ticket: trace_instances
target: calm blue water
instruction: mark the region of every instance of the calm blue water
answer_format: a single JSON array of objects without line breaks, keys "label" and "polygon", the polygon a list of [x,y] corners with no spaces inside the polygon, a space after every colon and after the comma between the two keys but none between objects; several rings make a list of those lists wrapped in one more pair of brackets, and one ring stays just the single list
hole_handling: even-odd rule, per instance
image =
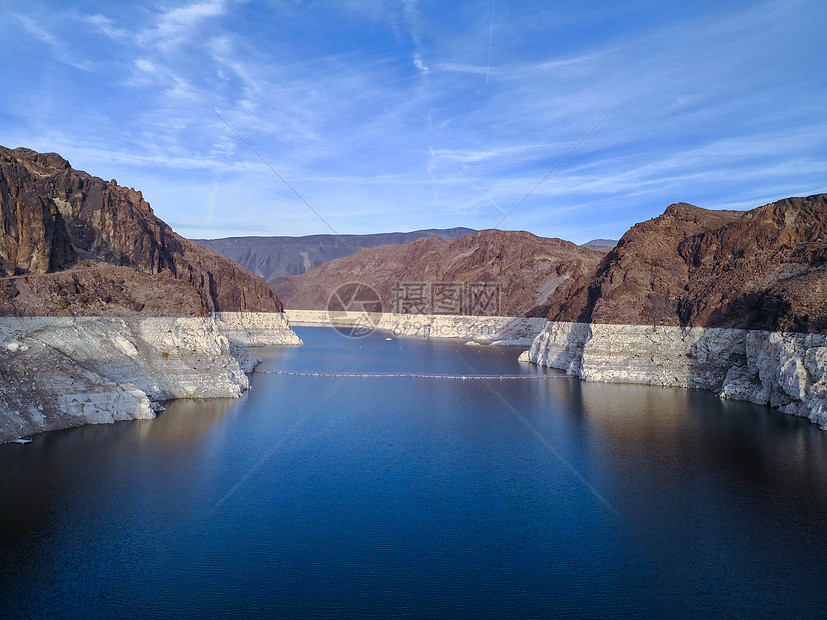
[{"label": "calm blue water", "polygon": [[[0,616],[140,616],[431,617],[678,616],[822,617],[827,609],[827,434],[802,420],[744,403],[723,402],[704,392],[582,383],[572,378],[491,382],[499,397],[480,381],[397,378],[349,378],[319,404],[339,378],[279,375],[255,374],[253,391],[239,401],[174,403],[158,419],[43,434],[26,446],[0,445]],[[488,349],[411,339],[384,340],[386,333],[352,341],[326,329],[298,328],[306,347],[270,351],[260,370],[347,372],[366,355],[356,372],[413,372],[471,374],[461,357],[482,374],[545,373],[543,369],[516,362],[517,349]]]}]

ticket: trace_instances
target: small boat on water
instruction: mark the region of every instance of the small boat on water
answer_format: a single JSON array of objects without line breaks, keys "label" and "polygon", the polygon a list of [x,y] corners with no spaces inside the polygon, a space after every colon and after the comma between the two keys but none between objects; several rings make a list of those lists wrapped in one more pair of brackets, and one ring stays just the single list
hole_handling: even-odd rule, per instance
[{"label": "small boat on water", "polygon": [[12,440],[12,443],[22,444],[26,444],[31,443],[32,439],[21,438],[17,438],[19,439]]},{"label": "small boat on water", "polygon": [[386,341],[390,341],[393,339],[390,337],[386,337],[385,339]]}]

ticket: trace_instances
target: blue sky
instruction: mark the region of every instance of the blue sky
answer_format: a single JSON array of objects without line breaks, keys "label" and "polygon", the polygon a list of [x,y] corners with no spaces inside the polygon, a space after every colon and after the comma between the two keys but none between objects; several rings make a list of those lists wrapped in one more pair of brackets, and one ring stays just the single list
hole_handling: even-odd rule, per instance
[{"label": "blue sky", "polygon": [[0,145],[59,152],[77,168],[143,191],[158,215],[187,237],[328,233],[330,229],[287,188],[213,112],[212,107],[339,233],[366,233],[434,227],[493,228],[609,111],[614,110],[589,136],[500,226],[583,242],[596,237],[619,238],[633,223],[659,215],[671,202],[684,201],[708,208],[749,208],[784,197],[827,192],[827,4],[821,0],[754,2],[569,2],[510,0],[453,2],[429,0],[207,0],[122,3],[0,0]]}]

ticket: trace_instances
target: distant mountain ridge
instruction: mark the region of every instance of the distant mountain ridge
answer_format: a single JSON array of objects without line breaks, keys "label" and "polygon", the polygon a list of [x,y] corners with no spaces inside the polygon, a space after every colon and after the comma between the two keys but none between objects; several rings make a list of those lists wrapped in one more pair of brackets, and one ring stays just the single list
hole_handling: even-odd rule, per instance
[{"label": "distant mountain ridge", "polygon": [[215,239],[194,239],[192,240],[235,261],[246,269],[268,281],[279,277],[303,274],[319,264],[350,255],[362,248],[371,248],[387,245],[401,245],[426,237],[439,237],[447,239],[455,239],[477,231],[467,228],[457,227],[446,229],[426,229],[407,232],[398,232],[356,235],[321,234],[295,237],[285,236],[260,237],[256,236],[234,237]]},{"label": "distant mountain ridge", "polygon": [[594,247],[605,247],[614,248],[619,240],[612,239],[598,238],[599,239],[594,239],[580,245]]}]

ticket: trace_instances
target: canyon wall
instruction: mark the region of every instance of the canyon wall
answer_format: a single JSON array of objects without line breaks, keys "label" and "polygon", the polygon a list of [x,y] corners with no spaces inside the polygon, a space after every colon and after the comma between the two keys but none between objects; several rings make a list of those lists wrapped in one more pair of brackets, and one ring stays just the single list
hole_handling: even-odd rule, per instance
[{"label": "canyon wall", "polygon": [[157,401],[178,398],[237,397],[250,386],[246,375],[257,361],[246,349],[247,345],[302,344],[281,315],[282,304],[263,281],[224,256],[182,238],[156,216],[140,192],[71,168],[58,154],[0,147],[0,442],[37,432],[94,423],[153,417]]},{"label": "canyon wall", "polygon": [[229,339],[231,343],[235,343],[245,346],[296,345],[304,344],[292,329],[284,313],[246,312],[216,312],[214,317],[221,333]]},{"label": "canyon wall", "polygon": [[587,380],[698,388],[715,391],[719,396],[769,405],[789,414],[804,416],[824,426],[827,419],[827,194],[783,199],[748,211],[713,211],[682,203],[670,205],[661,216],[632,226],[591,275],[564,283],[551,295],[548,323],[522,359],[562,369]]},{"label": "canyon wall", "polygon": [[[224,256],[183,238],[157,217],[139,190],[118,185],[115,180],[107,181],[71,167],[68,161],[54,153],[39,153],[25,148],[11,149],[0,147],[0,276],[24,276],[28,278],[67,271],[99,272],[94,284],[97,296],[80,295],[77,308],[72,308],[68,296],[58,300],[55,286],[39,285],[39,292],[50,298],[43,311],[51,315],[56,311],[78,315],[108,313],[111,300],[123,299],[123,280],[141,278],[141,286],[154,291],[169,287],[163,278],[175,280],[191,288],[198,300],[196,305],[186,294],[176,314],[209,313],[219,311],[281,312],[282,304],[263,281]],[[31,311],[18,308],[9,300],[0,310],[3,314],[22,316]],[[99,298],[103,300],[100,308],[88,307]],[[8,297],[15,301],[17,294],[14,288]],[[116,273],[113,267],[128,267]],[[88,280],[92,277],[85,273],[79,276]]]},{"label": "canyon wall", "polygon": [[289,345],[301,343],[280,313],[225,313],[219,317],[0,317],[0,442],[35,433],[84,425],[154,417],[158,401],[179,398],[215,398],[238,397],[250,386],[245,372],[251,372],[256,361],[243,344],[272,345]]}]

